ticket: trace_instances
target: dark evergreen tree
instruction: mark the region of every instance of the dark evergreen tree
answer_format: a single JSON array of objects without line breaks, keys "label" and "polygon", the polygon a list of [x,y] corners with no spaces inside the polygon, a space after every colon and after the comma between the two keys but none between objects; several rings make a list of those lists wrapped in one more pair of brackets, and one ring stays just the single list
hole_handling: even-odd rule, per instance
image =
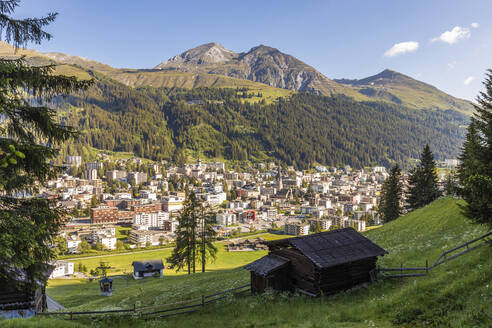
[{"label": "dark evergreen tree", "polygon": [[378,214],[383,222],[386,223],[396,219],[401,215],[402,211],[401,201],[402,197],[401,171],[397,163],[392,168],[389,176],[384,183],[382,188],[382,192],[378,208]]},{"label": "dark evergreen tree", "polygon": [[[90,82],[79,82],[76,78],[52,75],[54,66],[32,67],[23,58],[13,59],[1,58],[0,63],[0,115],[2,119],[0,145],[0,186],[2,193],[0,200],[0,281],[18,280],[18,269],[27,273],[24,282],[26,288],[37,288],[37,282],[44,282],[46,278],[41,267],[55,257],[54,251],[49,247],[58,230],[61,219],[61,212],[50,201],[41,198],[17,197],[21,195],[35,194],[37,185],[56,175],[58,170],[48,163],[57,156],[57,148],[65,141],[73,137],[77,133],[73,128],[59,123],[56,118],[56,112],[48,106],[52,97],[87,87]],[[0,28],[2,38],[16,47],[25,45],[30,42],[38,43],[52,36],[42,29],[56,18],[56,14],[50,14],[42,18],[12,19],[15,8],[19,5],[19,1],[11,1],[0,1]]]},{"label": "dark evergreen tree", "polygon": [[444,182],[443,190],[445,195],[448,196],[456,196],[458,189],[458,187],[456,179],[456,174],[453,170],[447,174],[446,179]]},{"label": "dark evergreen tree", "polygon": [[411,172],[409,178],[409,188],[407,197],[408,209],[413,210],[425,206],[441,196],[441,193],[438,187],[438,183],[437,170],[433,155],[428,144],[426,145],[421,155],[420,162]]},{"label": "dark evergreen tree", "polygon": [[463,208],[465,216],[477,223],[486,224],[492,228],[492,70],[488,70],[484,84],[486,89],[477,98],[478,105],[475,107],[476,111],[471,120],[460,158],[461,162],[458,171],[458,176],[461,187],[459,193],[467,203]]}]

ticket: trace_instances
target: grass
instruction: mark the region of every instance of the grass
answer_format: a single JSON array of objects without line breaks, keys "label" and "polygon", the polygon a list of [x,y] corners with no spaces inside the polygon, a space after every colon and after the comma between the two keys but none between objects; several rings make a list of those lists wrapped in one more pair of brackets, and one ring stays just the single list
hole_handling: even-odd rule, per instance
[{"label": "grass", "polygon": [[[85,319],[79,322],[87,327],[249,327],[491,327],[492,320],[492,247],[482,247],[436,268],[425,277],[381,281],[333,296],[314,299],[298,295],[270,294],[240,298],[231,298],[205,308],[200,313],[172,317],[156,321],[143,321],[136,319],[103,318],[96,321]],[[116,279],[114,297],[106,298],[97,295],[98,287],[94,283],[67,281],[50,284],[47,293],[66,306],[75,309],[110,309],[128,307],[138,300],[143,305],[181,300],[243,284],[249,280],[249,274],[240,268],[229,268],[233,266],[240,266],[248,259],[246,254],[224,253],[219,254],[222,258],[210,272],[190,276],[182,275],[166,275],[164,279],[152,279],[137,282],[132,280]],[[487,232],[485,228],[468,223],[460,213],[458,199],[443,198],[422,209],[410,213],[380,228],[365,232],[368,237],[390,252],[380,260],[380,265],[385,267],[414,266],[423,266],[427,258],[432,263],[444,251]],[[56,327],[65,322],[61,319],[35,319],[28,320],[10,320],[7,327]]]}]

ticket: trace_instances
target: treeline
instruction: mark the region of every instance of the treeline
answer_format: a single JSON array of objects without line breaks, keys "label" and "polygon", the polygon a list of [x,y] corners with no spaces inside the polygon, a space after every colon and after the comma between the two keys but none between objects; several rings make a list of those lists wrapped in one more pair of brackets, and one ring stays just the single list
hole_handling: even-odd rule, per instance
[{"label": "treeline", "polygon": [[[300,168],[306,168],[317,163],[333,166],[348,164],[354,167],[380,164],[388,166],[395,162],[404,163],[410,158],[417,158],[423,145],[429,142],[438,158],[452,158],[457,156],[464,134],[463,126],[467,124],[468,119],[465,115],[452,111],[415,110],[383,103],[360,103],[343,96],[327,97],[308,94],[296,94],[287,99],[280,99],[272,104],[240,102],[239,89],[197,88],[192,90],[176,88],[145,88],[133,89],[101,76],[96,76],[96,85],[84,93],[60,100],[66,122],[79,128],[83,132],[74,148],[86,145],[101,149],[132,152],[139,156],[156,160],[165,159],[177,162],[186,161],[186,150],[205,157],[216,157],[231,160],[244,160],[271,159]],[[186,104],[190,100],[202,100],[199,104]]]}]

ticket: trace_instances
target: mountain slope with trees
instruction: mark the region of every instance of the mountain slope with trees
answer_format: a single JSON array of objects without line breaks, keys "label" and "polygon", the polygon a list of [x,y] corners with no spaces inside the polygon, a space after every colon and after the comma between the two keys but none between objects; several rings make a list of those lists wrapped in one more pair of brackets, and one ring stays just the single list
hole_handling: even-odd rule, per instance
[{"label": "mountain slope with trees", "polygon": [[269,104],[263,101],[250,103],[241,100],[257,94],[244,89],[202,88],[191,89],[165,88],[131,88],[99,74],[94,74],[95,86],[83,93],[57,100],[63,122],[79,127],[82,133],[78,141],[65,150],[70,153],[83,153],[80,148],[86,146],[107,150],[133,152],[137,155],[156,160],[165,159],[178,162],[188,155],[206,158],[220,158],[228,160],[276,160],[302,169],[318,163],[332,165],[348,164],[357,167],[380,164],[389,165],[394,162],[403,163],[410,158],[418,158],[418,150],[428,141],[440,159],[457,156],[464,133],[463,125],[467,122],[468,116],[452,111],[414,110],[390,104],[373,102],[360,103],[344,96],[326,97],[306,93],[294,94],[286,99],[282,98]]}]

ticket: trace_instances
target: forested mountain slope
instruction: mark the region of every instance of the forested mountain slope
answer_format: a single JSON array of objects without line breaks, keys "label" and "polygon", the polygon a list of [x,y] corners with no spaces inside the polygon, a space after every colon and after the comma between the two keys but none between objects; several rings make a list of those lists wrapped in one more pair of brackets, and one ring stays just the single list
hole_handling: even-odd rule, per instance
[{"label": "forested mountain slope", "polygon": [[76,144],[68,152],[80,152],[80,147],[85,146],[116,151],[128,151],[147,158],[172,160],[176,162],[184,161],[186,155],[221,158],[229,160],[279,160],[303,169],[317,163],[332,165],[348,164],[357,167],[380,164],[387,165],[394,161],[402,162],[410,158],[416,158],[424,144],[428,142],[437,156],[441,158],[455,157],[458,153],[468,117],[455,111],[425,110],[417,111],[400,106],[377,102],[360,103],[344,96],[326,97],[305,93],[297,94],[269,103],[260,101],[252,103],[242,101],[248,97],[258,97],[257,93],[243,89],[211,88],[182,89],[172,88],[132,88],[95,73],[96,84],[84,93],[59,100],[60,112],[65,122],[78,127],[83,132]]}]

